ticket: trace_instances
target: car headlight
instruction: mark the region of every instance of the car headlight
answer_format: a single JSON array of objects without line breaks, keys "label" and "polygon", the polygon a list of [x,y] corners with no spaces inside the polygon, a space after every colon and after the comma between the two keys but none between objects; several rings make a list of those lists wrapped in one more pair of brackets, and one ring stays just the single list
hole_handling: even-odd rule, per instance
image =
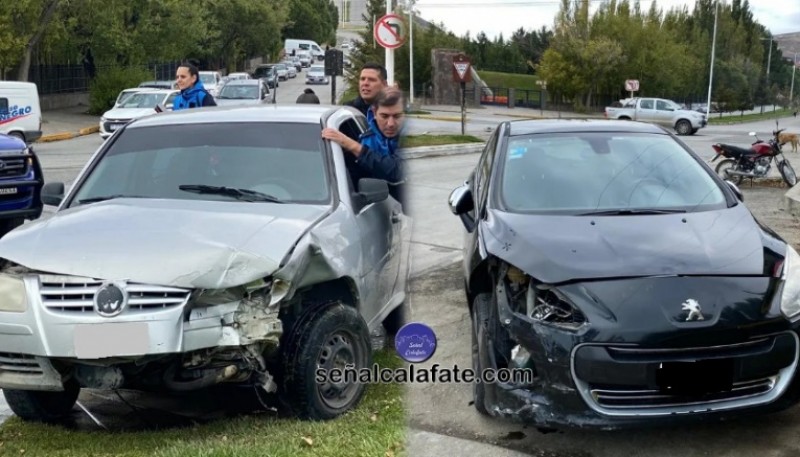
[{"label": "car headlight", "polygon": [[25,312],[27,308],[27,294],[24,282],[21,278],[5,274],[0,274],[0,300],[0,311],[5,312]]},{"label": "car headlight", "polygon": [[800,314],[800,256],[792,247],[787,245],[787,252],[783,267],[782,278],[784,282],[781,295],[781,311],[788,319]]},{"label": "car headlight", "polygon": [[[211,306],[232,303],[241,301],[247,298],[251,298],[264,295],[270,292],[272,282],[262,279],[258,279],[250,283],[225,289],[205,289],[200,291],[194,300],[195,304],[203,306]],[[261,295],[257,292],[263,292]]]}]

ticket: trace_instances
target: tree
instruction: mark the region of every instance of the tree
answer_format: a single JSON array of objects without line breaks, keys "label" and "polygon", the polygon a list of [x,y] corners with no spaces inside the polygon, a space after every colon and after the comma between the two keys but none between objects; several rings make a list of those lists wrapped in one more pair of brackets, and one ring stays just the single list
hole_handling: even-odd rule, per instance
[{"label": "tree", "polygon": [[38,45],[54,16],[61,0],[15,0],[2,2],[0,6],[0,40],[0,72],[5,73],[6,69],[17,65],[16,78],[21,81],[27,81],[33,51]]}]

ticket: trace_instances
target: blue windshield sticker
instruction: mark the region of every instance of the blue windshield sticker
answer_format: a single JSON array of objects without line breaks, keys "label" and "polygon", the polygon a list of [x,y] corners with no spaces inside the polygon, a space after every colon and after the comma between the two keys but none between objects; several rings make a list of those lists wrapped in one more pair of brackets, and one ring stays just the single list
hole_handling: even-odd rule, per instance
[{"label": "blue windshield sticker", "polygon": [[520,158],[524,155],[527,149],[524,147],[520,147],[522,146],[516,147],[512,146],[509,151],[509,159],[513,159]]}]

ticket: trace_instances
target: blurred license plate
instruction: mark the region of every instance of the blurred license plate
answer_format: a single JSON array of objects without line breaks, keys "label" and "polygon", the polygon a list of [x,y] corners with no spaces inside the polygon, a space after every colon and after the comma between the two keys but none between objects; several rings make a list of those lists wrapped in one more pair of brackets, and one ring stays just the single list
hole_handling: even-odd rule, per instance
[{"label": "blurred license plate", "polygon": [[14,194],[18,193],[18,189],[15,187],[11,187],[7,188],[0,188],[0,195],[7,195]]},{"label": "blurred license plate", "polygon": [[109,124],[108,126],[108,130],[111,131],[115,131],[118,127],[118,125],[116,124]]},{"label": "blurred license plate", "polygon": [[77,358],[87,359],[131,355],[140,355],[148,353],[149,343],[148,323],[137,322],[131,323],[80,324],[75,327],[73,334],[75,354]]}]

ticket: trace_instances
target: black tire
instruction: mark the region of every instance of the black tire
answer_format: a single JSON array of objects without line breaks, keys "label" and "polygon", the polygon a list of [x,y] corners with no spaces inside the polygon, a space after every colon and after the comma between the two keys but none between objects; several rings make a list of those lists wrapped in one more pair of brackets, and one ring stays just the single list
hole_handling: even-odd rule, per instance
[{"label": "black tire", "polygon": [[[488,293],[482,293],[477,296],[473,304],[471,320],[472,324],[471,339],[472,367],[473,371],[477,374],[482,372],[486,368],[481,359],[485,357],[486,343],[485,339],[487,334],[489,323],[489,310],[491,306],[491,300]],[[491,415],[486,407],[486,395],[485,386],[479,382],[473,382],[472,388],[473,394],[473,405],[480,414],[487,416]],[[483,338],[483,345],[480,344]]]},{"label": "black tire", "polygon": [[335,418],[357,406],[363,397],[367,385],[362,383],[328,383],[322,384],[317,382],[316,373],[317,367],[329,369],[334,368],[344,368],[346,364],[353,363],[356,370],[368,368],[372,362],[371,341],[367,325],[356,309],[350,306],[337,302],[321,307],[316,307],[305,314],[294,326],[283,352],[283,387],[287,395],[288,404],[295,414],[302,419],[327,420]]},{"label": "black tire", "polygon": [[399,330],[405,325],[411,321],[411,310],[407,302],[405,301],[392,311],[383,321],[383,325],[386,330],[388,335],[396,335]]},{"label": "black tire", "polygon": [[715,171],[720,178],[724,180],[728,180],[739,186],[743,179],[743,176],[739,175],[731,175],[729,176],[724,173],[724,169],[735,169],[736,161],[732,159],[724,159],[717,164]]},{"label": "black tire", "polygon": [[24,421],[48,423],[55,423],[69,416],[80,392],[80,387],[73,379],[64,385],[65,391],[35,391],[25,390],[3,389],[4,396],[11,410]]},{"label": "black tire", "polygon": [[793,168],[788,161],[785,160],[778,164],[778,170],[785,183],[790,187],[792,187],[797,184],[797,177],[795,172]]},{"label": "black tire", "polygon": [[692,132],[692,125],[688,120],[682,119],[677,122],[675,128],[678,135],[690,135]]}]

